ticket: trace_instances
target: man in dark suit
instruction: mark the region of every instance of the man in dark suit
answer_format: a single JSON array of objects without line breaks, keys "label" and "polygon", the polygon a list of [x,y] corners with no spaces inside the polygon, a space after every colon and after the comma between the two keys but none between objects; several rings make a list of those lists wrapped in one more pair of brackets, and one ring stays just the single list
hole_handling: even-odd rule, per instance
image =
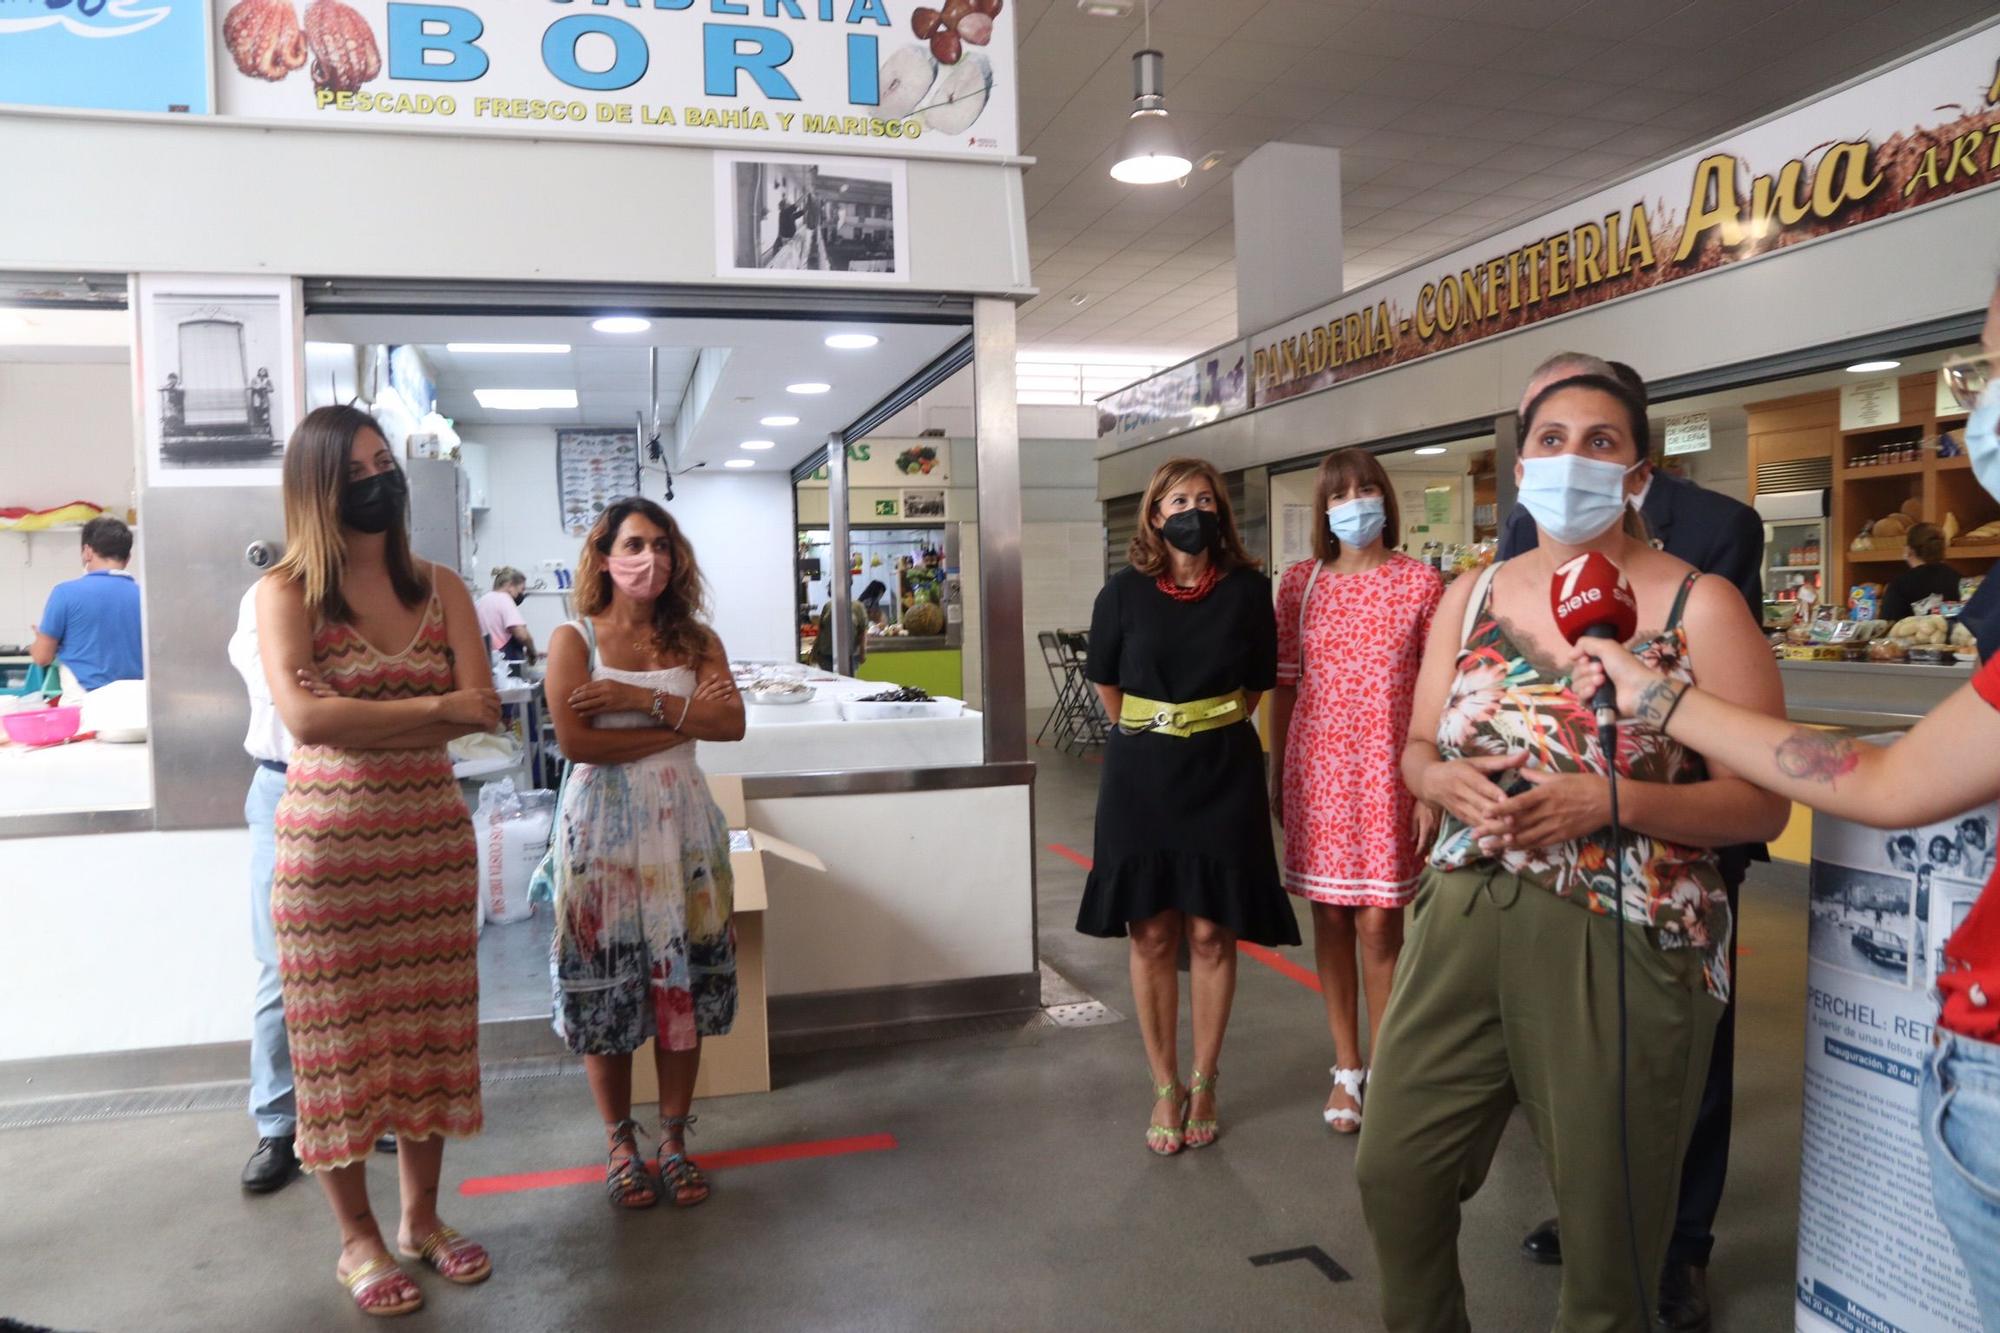
[{"label": "man in dark suit", "polygon": [[[1705,1274],[1714,1244],[1713,1227],[1726,1177],[1733,1099],[1735,1004],[1732,1000],[1718,1026],[1701,1106],[1684,1162],[1676,1222],[1661,1283],[1658,1312],[1661,1325],[1675,1333],[1704,1333],[1712,1326]],[[1740,589],[1753,617],[1761,624],[1764,528],[1752,507],[1649,466],[1638,506],[1659,548],[1702,571],[1727,579]],[[1545,362],[1530,378],[1520,409],[1550,384],[1577,374],[1610,374],[1646,398],[1645,383],[1629,366],[1566,352]],[[1739,846],[1717,849],[1733,918],[1737,916],[1741,885],[1751,861],[1768,859],[1763,846]],[[1532,516],[1517,504],[1504,527],[1497,555],[1505,560],[1536,547],[1539,534]],[[1523,1243],[1527,1254],[1541,1263],[1561,1263],[1560,1236],[1553,1219],[1532,1232]],[[1736,940],[1732,934],[1732,974]]]}]

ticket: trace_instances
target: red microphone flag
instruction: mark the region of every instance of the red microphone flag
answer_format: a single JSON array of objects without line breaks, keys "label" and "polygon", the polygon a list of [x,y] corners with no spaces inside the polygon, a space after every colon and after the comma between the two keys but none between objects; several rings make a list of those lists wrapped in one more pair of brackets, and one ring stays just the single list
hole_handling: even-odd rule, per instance
[{"label": "red microphone flag", "polygon": [[1560,633],[1572,646],[1585,637],[1609,638],[1620,643],[1628,642],[1636,632],[1638,615],[1635,595],[1617,566],[1601,553],[1591,551],[1558,566],[1551,588],[1552,612]]}]

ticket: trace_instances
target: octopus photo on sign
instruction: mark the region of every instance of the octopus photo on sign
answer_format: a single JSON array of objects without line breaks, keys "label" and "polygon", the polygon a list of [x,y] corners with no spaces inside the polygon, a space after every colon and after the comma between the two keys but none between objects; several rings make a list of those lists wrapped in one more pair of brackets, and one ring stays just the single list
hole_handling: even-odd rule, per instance
[{"label": "octopus photo on sign", "polygon": [[380,75],[382,67],[380,48],[370,24],[356,9],[340,0],[310,0],[302,21],[293,0],[237,0],[224,17],[223,37],[238,71],[248,77],[279,83],[310,60],[314,89],[351,94]]}]

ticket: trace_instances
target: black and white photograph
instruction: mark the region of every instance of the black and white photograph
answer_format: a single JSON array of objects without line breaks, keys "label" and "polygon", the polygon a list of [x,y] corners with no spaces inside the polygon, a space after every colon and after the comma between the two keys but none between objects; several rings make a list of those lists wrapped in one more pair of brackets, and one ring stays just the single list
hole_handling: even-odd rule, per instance
[{"label": "black and white photograph", "polygon": [[1899,986],[1909,986],[1915,935],[1913,912],[1916,886],[1910,877],[1860,870],[1816,860],[1811,871],[1808,953],[1814,959],[1838,969]]},{"label": "black and white photograph", "polygon": [[896,161],[718,153],[717,197],[728,214],[718,224],[718,277],[766,276],[789,281],[807,280],[905,282],[909,279],[905,166]]},{"label": "black and white photograph", "polygon": [[906,518],[943,520],[946,516],[947,499],[945,490],[940,488],[906,489],[901,491],[902,516]]},{"label": "black and white photograph", "polygon": [[140,280],[142,354],[140,360],[150,478],[155,485],[278,485],[285,443],[295,422],[296,303],[291,280],[247,278],[162,278]]}]

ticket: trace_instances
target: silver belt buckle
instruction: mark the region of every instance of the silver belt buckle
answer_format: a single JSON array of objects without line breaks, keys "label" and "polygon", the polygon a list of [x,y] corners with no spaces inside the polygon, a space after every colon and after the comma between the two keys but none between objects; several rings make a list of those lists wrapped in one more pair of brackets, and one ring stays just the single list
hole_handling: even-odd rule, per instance
[{"label": "silver belt buckle", "polygon": [[1174,714],[1169,710],[1159,710],[1154,716],[1153,725],[1157,728],[1164,728],[1174,725]]}]

